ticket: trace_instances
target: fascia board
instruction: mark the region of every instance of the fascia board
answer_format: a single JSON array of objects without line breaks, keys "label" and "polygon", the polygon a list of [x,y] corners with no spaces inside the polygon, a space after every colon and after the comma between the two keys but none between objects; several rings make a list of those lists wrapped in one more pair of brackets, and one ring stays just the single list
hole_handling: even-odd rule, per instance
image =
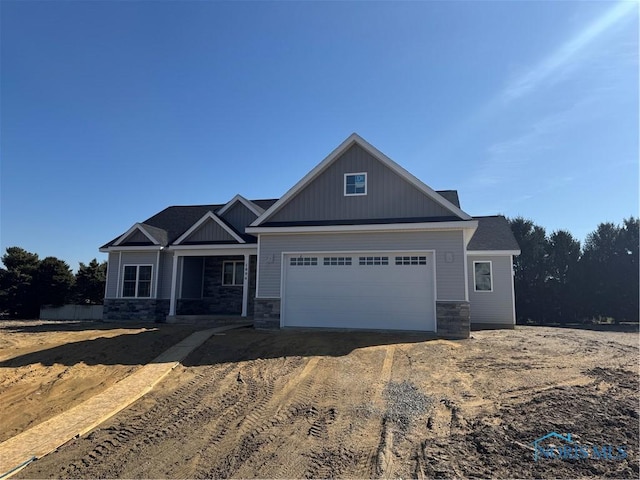
[{"label": "fascia board", "polygon": [[173,245],[166,248],[166,250],[170,251],[193,250],[209,250],[242,249],[250,250],[252,249],[257,250],[257,244],[248,244],[226,244],[208,245],[204,244],[192,245]]},{"label": "fascia board", "polygon": [[521,250],[476,250],[472,251],[467,251],[468,255],[489,256],[507,256],[516,255],[516,256],[521,254]]},{"label": "fascia board", "polygon": [[275,234],[298,233],[331,233],[354,232],[369,232],[388,231],[447,230],[473,229],[477,228],[477,221],[472,221],[425,223],[418,223],[404,224],[400,223],[392,224],[380,224],[318,226],[269,227],[247,227],[246,232],[253,234]]},{"label": "fascia board", "polygon": [[154,252],[164,250],[167,248],[160,245],[138,246],[120,246],[112,245],[114,246],[100,248],[99,251],[102,253],[106,253],[123,251],[152,251]]}]

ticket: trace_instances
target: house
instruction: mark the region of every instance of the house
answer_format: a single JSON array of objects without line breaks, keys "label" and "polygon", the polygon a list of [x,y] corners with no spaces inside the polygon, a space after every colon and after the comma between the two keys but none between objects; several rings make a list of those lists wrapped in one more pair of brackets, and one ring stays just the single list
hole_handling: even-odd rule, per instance
[{"label": "house", "polygon": [[279,199],[248,200],[239,194],[224,204],[170,207],[133,227],[99,249],[109,254],[104,320],[143,320],[160,322],[184,315],[236,315],[252,317],[257,328],[304,327],[430,331],[453,338],[468,338],[470,326],[511,328],[515,322],[513,275],[513,256],[521,253],[504,216],[472,217],[461,209],[456,190],[435,191],[356,134],[351,135]]}]

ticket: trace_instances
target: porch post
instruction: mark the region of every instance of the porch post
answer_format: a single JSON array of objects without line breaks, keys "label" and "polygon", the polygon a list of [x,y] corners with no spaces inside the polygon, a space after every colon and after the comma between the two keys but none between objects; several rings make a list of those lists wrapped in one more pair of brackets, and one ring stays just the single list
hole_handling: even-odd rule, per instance
[{"label": "porch post", "polygon": [[250,255],[246,253],[244,255],[244,269],[243,290],[242,311],[241,316],[246,318],[247,314],[248,299],[249,281],[249,267]]},{"label": "porch post", "polygon": [[169,316],[176,316],[176,292],[178,264],[178,256],[176,251],[173,254],[172,280],[171,286],[170,303]]}]

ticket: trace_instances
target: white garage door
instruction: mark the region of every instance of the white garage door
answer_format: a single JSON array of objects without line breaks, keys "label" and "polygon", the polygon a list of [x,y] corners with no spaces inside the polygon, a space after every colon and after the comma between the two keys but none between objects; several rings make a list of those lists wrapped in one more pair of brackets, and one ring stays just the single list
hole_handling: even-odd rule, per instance
[{"label": "white garage door", "polygon": [[384,329],[435,331],[434,271],[433,254],[429,252],[396,253],[370,252],[342,253],[321,254],[307,253],[284,256],[283,326]]}]

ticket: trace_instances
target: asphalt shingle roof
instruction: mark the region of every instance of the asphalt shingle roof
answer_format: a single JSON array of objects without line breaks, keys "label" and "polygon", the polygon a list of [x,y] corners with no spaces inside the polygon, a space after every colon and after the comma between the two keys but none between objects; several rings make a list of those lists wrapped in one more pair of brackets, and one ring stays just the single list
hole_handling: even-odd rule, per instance
[{"label": "asphalt shingle roof", "polygon": [[[209,205],[170,206],[149,218],[142,223],[149,233],[155,237],[162,245],[170,245],[209,211],[215,212],[226,204],[211,204]],[[519,250],[519,247],[512,233],[508,222],[503,215],[475,217],[473,219],[478,221],[478,227],[468,246],[468,250],[475,251],[508,250]],[[389,219],[350,221],[346,224],[375,223],[388,223],[443,220],[443,218],[419,218],[414,219]],[[459,208],[459,201],[458,192],[454,190],[436,192]],[[251,201],[266,211],[279,199],[261,199]],[[256,238],[242,232],[236,232],[251,243]],[[120,237],[116,237],[102,248],[110,246]],[[446,221],[460,220],[456,217],[446,217]],[[329,222],[333,224],[342,224],[346,222]],[[328,222],[320,222],[324,225]]]},{"label": "asphalt shingle roof", "polygon": [[507,251],[521,250],[513,234],[507,219],[501,215],[495,216],[488,216],[474,217],[473,219],[478,221],[478,227],[471,240],[468,246],[469,251],[494,251],[498,250]]},{"label": "asphalt shingle roof", "polygon": [[[174,242],[186,231],[206,214],[209,210],[214,213],[226,204],[211,204],[209,205],[173,206],[165,208],[165,209],[142,222],[149,232],[160,241],[162,245],[168,245]],[[263,209],[269,208],[278,199],[262,199],[251,201]],[[247,240],[251,238],[255,241],[254,237],[248,236],[242,232],[236,232]],[[114,239],[103,246],[103,248],[111,246],[119,237],[119,236]],[[234,228],[227,223],[230,228]]]}]

